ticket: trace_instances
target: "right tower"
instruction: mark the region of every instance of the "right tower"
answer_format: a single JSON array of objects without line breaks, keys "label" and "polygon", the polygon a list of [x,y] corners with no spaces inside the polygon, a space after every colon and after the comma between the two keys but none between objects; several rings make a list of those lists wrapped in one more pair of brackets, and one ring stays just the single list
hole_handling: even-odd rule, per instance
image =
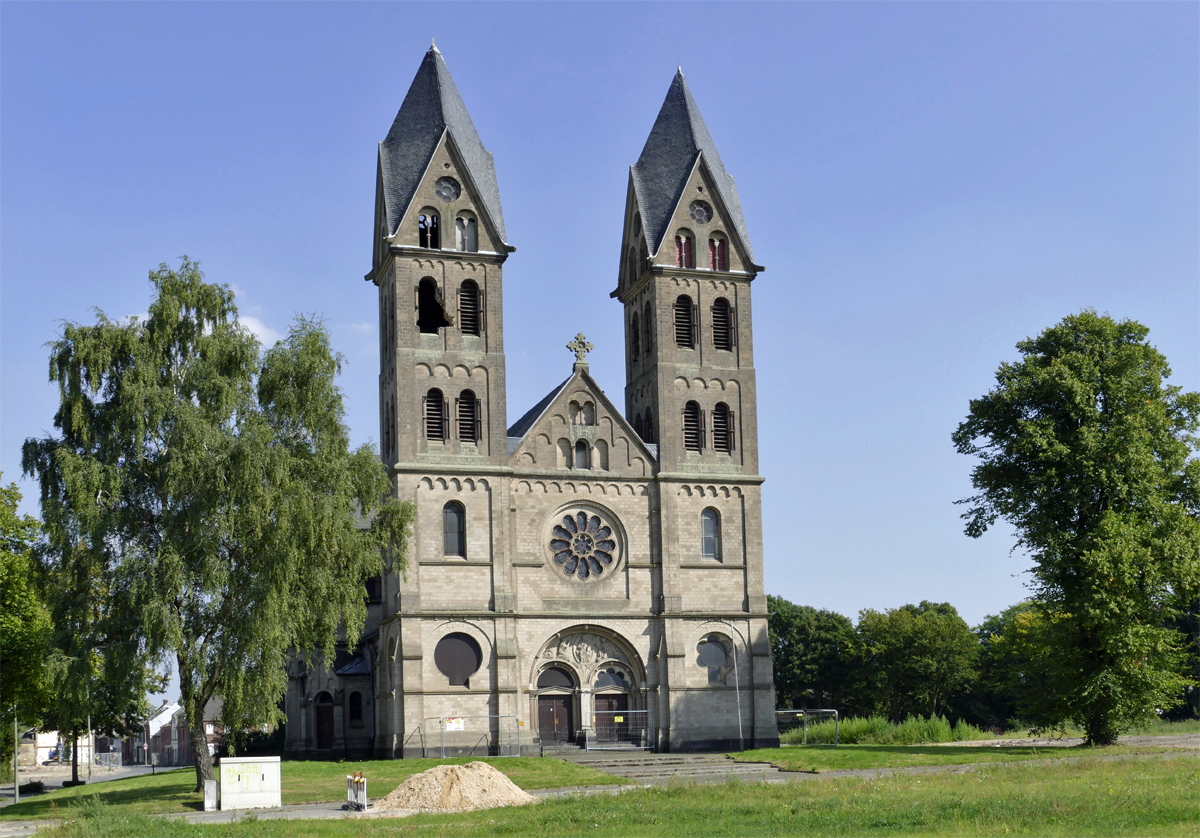
[{"label": "right tower", "polygon": [[[730,735],[726,712],[743,720],[739,737],[758,743],[777,743],[763,567],[761,483],[758,467],[756,381],[753,361],[751,283],[764,268],[756,264],[734,181],[727,173],[681,70],[675,76],[638,161],[631,167],[616,296],[624,306],[626,362],[625,416],[645,442],[657,445],[658,517],[664,650],[673,695],[663,714],[670,717],[671,748]],[[731,631],[744,632],[751,665],[735,688],[741,708],[708,706],[697,714],[689,675],[697,650],[690,641],[698,621],[728,625]]]}]

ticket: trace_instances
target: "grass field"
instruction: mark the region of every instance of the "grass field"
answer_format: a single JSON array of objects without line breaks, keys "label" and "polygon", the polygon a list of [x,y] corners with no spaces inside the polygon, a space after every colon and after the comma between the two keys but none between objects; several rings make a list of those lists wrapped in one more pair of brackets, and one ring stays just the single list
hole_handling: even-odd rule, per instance
[{"label": "grass field", "polygon": [[1126,755],[1170,752],[1176,749],[1147,746],[1113,746],[1101,748],[1016,746],[1000,745],[995,747],[940,745],[914,746],[884,745],[850,745],[830,746],[810,745],[751,750],[733,756],[737,761],[768,762],[782,769],[791,771],[822,772],[850,769],[891,768],[930,765],[941,766],[974,763],[1007,762],[1088,755]]},{"label": "grass field", "polygon": [[1089,756],[1077,762],[1036,765],[994,765],[969,774],[903,775],[876,779],[844,778],[788,784],[682,786],[545,801],[534,806],[450,815],[423,815],[404,819],[250,820],[228,825],[192,826],[109,810],[77,811],[75,820],[52,834],[64,838],[260,838],[319,836],[330,838],[535,835],[542,836],[711,836],[906,835],[1173,836],[1196,835],[1200,827],[1200,773],[1194,756],[1167,756],[1104,761]]},{"label": "grass field", "polygon": [[[0,809],[0,824],[6,819],[51,817],[56,815],[55,806],[68,805],[77,799],[77,791],[84,797],[97,796],[110,806],[140,814],[194,811],[201,809],[202,795],[195,793],[195,770],[188,768],[101,783],[77,789],[58,790]],[[382,797],[412,775],[436,765],[471,762],[472,758],[453,759],[393,760],[336,763],[309,761],[285,761],[282,765],[282,802],[286,804],[345,800],[345,775],[360,771],[367,777],[369,794]],[[563,760],[550,758],[483,759],[504,773],[521,788],[532,789],[625,783],[623,779]]]}]

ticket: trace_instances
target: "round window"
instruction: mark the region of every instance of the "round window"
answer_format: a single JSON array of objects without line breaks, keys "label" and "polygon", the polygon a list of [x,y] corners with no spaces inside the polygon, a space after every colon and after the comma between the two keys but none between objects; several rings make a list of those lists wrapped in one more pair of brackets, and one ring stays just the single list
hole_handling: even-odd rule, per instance
[{"label": "round window", "polygon": [[705,667],[712,669],[720,669],[725,665],[727,658],[727,654],[724,644],[710,637],[699,645],[699,654],[701,662]]},{"label": "round window", "polygon": [[438,179],[435,183],[435,194],[444,201],[450,201],[455,200],[461,195],[461,187],[457,180],[449,176],[445,176]]},{"label": "round window", "polygon": [[704,201],[700,200],[696,200],[690,203],[689,211],[689,215],[692,220],[698,223],[706,223],[712,219],[713,215],[713,211],[711,205]]},{"label": "round window", "polygon": [[464,633],[455,632],[446,635],[436,645],[434,651],[434,662],[440,672],[447,677],[451,686],[468,686],[468,680],[482,665],[482,654],[479,644],[470,636]]},{"label": "round window", "polygon": [[617,554],[617,543],[613,527],[596,513],[582,510],[564,516],[559,523],[553,526],[549,543],[554,562],[565,575],[585,579],[602,576],[613,569]]}]

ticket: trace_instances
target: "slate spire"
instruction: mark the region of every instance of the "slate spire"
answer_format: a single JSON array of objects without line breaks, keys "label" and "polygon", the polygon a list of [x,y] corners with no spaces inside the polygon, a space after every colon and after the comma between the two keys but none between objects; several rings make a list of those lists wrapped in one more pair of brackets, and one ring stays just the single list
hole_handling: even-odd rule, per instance
[{"label": "slate spire", "polygon": [[395,232],[410,204],[444,132],[448,131],[462,160],[464,169],[492,225],[502,241],[507,242],[492,154],[485,149],[439,50],[434,44],[426,53],[387,136],[379,145],[382,196],[389,234]]},{"label": "slate spire", "polygon": [[727,173],[680,68],[674,78],[639,159],[631,169],[637,203],[651,253],[656,255],[668,231],[667,227],[698,157],[702,157],[714,182],[716,190],[744,250],[752,261],[753,253],[733,178]]}]

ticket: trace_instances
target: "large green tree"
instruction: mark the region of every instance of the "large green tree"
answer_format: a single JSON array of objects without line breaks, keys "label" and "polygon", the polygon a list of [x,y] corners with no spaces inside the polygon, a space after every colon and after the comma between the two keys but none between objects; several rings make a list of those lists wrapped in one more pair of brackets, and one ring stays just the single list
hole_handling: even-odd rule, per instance
[{"label": "large green tree", "polygon": [[899,722],[911,714],[934,716],[944,714],[948,704],[960,696],[974,680],[978,646],[975,636],[951,604],[923,601],[918,605],[907,605],[882,612],[867,609],[860,612],[856,633],[856,675],[860,679],[859,698],[862,709],[886,714],[891,720]]},{"label": "large green tree", "polygon": [[32,553],[39,534],[39,523],[31,516],[17,514],[21,496],[15,482],[6,486],[0,485],[0,776],[8,777],[13,749],[12,726],[13,712],[28,723],[38,723],[48,696],[48,681],[45,664],[49,648],[50,623],[49,615],[35,582]]},{"label": "large green tree", "polygon": [[794,604],[780,597],[768,596],[768,625],[771,642],[776,700],[781,706],[844,709],[850,700],[848,670],[848,658],[854,637],[853,623],[841,614]]},{"label": "large green tree", "polygon": [[966,534],[977,538],[1001,518],[1016,528],[1018,544],[1033,557],[1032,589],[1053,654],[1046,658],[1048,699],[1043,722],[1080,724],[1092,744],[1113,743],[1123,729],[1177,702],[1189,680],[1180,673],[1183,637],[1166,623],[1196,599],[1200,581],[1200,463],[1193,455],[1200,412],[1200,395],[1164,383],[1171,373],[1165,357],[1147,342],[1148,329],[1133,321],[1117,321],[1087,309],[1016,345],[1022,359],[1001,364],[993,390],[970,403],[969,414],[952,435],[957,451],[980,458],[971,475],[978,494],[966,500]]},{"label": "large green tree", "polygon": [[332,651],[339,638],[357,639],[365,618],[364,581],[382,570],[382,552],[391,549],[397,573],[405,570],[405,541],[413,507],[396,499],[386,471],[370,446],[351,449],[337,379],[341,363],[321,322],[298,318],[285,339],[264,352],[239,321],[230,288],[205,282],[196,264],[184,258],[178,272],[163,265],[149,276],[155,293],[146,318],[113,321],[98,312],[95,325],[66,324],[51,351],[50,378],[59,385],[60,403],[54,422],[59,436],[25,442],[22,466],[40,480],[43,518],[49,538],[65,560],[98,563],[133,620],[131,630],[149,655],[171,660],[176,670],[196,756],[197,789],[213,773],[202,726],[203,707],[215,694],[225,698],[223,716],[237,725],[278,721],[277,700],[286,687],[286,654],[294,647]]}]

